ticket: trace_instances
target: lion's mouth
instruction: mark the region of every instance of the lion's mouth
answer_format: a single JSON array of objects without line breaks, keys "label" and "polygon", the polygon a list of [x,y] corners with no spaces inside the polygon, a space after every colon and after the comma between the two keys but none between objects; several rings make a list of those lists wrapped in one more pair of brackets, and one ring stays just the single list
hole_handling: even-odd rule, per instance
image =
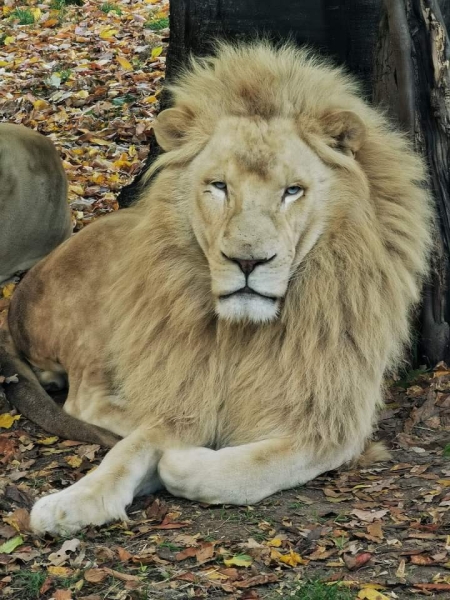
[{"label": "lion's mouth", "polygon": [[260,293],[246,285],[246,286],[227,294],[222,295],[219,297],[221,300],[236,296],[254,295],[274,302],[278,301],[278,297],[274,296],[267,295]]}]

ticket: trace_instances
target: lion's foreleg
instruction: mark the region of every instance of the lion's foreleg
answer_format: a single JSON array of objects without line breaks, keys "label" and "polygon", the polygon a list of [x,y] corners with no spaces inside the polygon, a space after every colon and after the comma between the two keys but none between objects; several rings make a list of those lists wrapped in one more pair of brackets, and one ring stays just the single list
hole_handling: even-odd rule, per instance
[{"label": "lion's foreleg", "polygon": [[108,453],[98,468],[67,489],[41,498],[35,505],[31,513],[31,528],[37,533],[49,532],[56,534],[72,533],[89,524],[100,525],[115,519],[127,519],[125,508],[132,502],[134,496],[143,491],[148,492],[161,488],[156,469],[161,453],[153,442],[151,433],[147,429],[136,431],[117,443],[115,447]]},{"label": "lion's foreleg", "polygon": [[357,444],[353,447],[339,450],[321,459],[316,458],[312,452],[296,449],[291,439],[273,439],[232,447],[224,448],[216,451],[205,448],[195,447],[165,450],[158,466],[159,475],[166,488],[175,495],[211,504],[230,504],[245,505],[255,503],[276,492],[302,484],[325,472],[337,468],[361,453],[361,444]]}]

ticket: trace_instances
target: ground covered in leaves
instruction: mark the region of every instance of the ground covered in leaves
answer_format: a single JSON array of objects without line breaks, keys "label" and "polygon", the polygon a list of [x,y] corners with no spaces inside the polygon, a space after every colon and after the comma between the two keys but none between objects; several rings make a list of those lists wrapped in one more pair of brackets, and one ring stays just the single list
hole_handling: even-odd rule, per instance
[{"label": "ground covered in leaves", "polygon": [[[450,465],[448,441],[450,426],[450,371],[443,364],[432,373],[416,373],[391,384],[378,432],[392,450],[392,461],[361,470],[343,470],[325,475],[305,486],[276,495],[253,507],[209,507],[163,495],[138,499],[129,509],[130,522],[88,529],[69,539],[36,538],[28,530],[29,511],[36,497],[70,485],[100,463],[103,449],[46,435],[2,404],[0,387],[0,594],[12,600],[52,599],[59,600],[226,598],[231,599],[365,600],[407,599],[425,596],[450,598]],[[70,182],[70,198],[76,230],[117,207],[116,194],[142,167],[164,73],[164,57],[168,34],[168,0],[116,0],[112,2],[69,0],[46,0],[40,3],[5,0],[0,15],[0,120],[21,123],[47,134],[60,150]],[[0,288],[0,311],[6,308],[15,283]]]}]

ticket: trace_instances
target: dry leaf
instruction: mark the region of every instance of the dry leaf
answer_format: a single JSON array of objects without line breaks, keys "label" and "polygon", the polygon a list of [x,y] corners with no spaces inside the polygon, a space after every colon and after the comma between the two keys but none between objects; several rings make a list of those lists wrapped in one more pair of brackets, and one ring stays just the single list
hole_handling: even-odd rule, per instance
[{"label": "dry leaf", "polygon": [[20,419],[22,415],[14,415],[14,416],[9,413],[3,413],[5,414],[0,414],[0,428],[6,429],[10,429],[14,422]]},{"label": "dry leaf", "polygon": [[224,559],[224,564],[228,567],[234,566],[241,567],[250,567],[254,559],[250,556],[245,554],[240,554],[236,555],[229,559]]},{"label": "dry leaf", "polygon": [[69,456],[65,457],[65,461],[73,468],[77,468],[81,465],[83,460],[80,456],[76,455],[71,455],[73,456]]},{"label": "dry leaf", "polygon": [[355,509],[350,512],[362,521],[371,523],[375,521],[380,519],[388,513],[388,511],[383,509],[378,511],[367,511]]},{"label": "dry leaf", "polygon": [[379,591],[375,589],[365,587],[359,591],[357,598],[360,600],[391,600],[387,596],[383,594]]}]

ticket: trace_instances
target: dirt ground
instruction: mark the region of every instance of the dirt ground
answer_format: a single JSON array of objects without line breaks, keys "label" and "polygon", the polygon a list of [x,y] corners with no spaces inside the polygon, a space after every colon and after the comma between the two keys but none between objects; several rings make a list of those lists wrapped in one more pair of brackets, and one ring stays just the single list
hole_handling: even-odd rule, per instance
[{"label": "dirt ground", "polygon": [[450,475],[449,446],[450,371],[442,365],[434,373],[411,373],[403,380],[393,382],[387,393],[387,405],[381,416],[378,437],[386,441],[393,460],[366,468],[331,472],[299,488],[280,493],[253,507],[207,506],[175,498],[166,493],[138,499],[128,510],[130,522],[88,529],[69,539],[36,538],[27,531],[30,506],[38,496],[70,485],[98,464],[105,452],[97,446],[57,439],[44,433],[23,418],[14,419],[13,413],[0,414],[0,458],[3,474],[0,485],[0,587],[4,597],[19,600],[43,599],[80,600],[160,598],[170,600],[189,598],[266,599],[345,600],[353,598],[384,600],[388,598],[409,599],[418,595],[450,599]]}]

